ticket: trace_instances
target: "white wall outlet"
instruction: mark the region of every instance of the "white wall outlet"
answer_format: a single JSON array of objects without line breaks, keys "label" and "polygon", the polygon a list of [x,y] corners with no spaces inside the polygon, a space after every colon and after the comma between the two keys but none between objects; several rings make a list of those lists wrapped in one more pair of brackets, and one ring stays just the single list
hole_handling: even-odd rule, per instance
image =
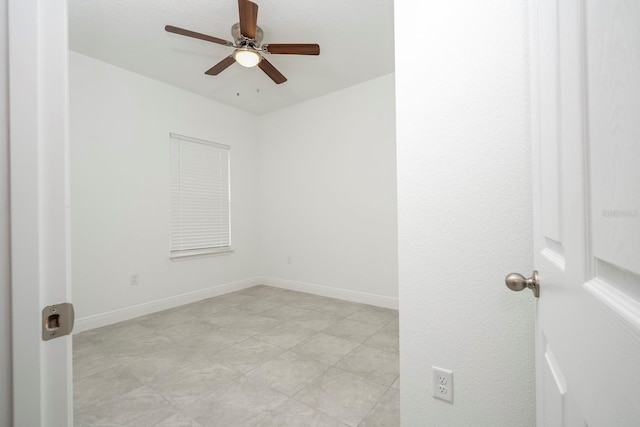
[{"label": "white wall outlet", "polygon": [[287,256],[287,264],[292,264],[292,258],[291,256]]},{"label": "white wall outlet", "polygon": [[432,368],[433,374],[433,396],[438,399],[453,403],[453,372],[449,370],[444,369],[433,366]]},{"label": "white wall outlet", "polygon": [[131,286],[135,286],[139,284],[139,277],[137,273],[130,275],[130,284]]}]

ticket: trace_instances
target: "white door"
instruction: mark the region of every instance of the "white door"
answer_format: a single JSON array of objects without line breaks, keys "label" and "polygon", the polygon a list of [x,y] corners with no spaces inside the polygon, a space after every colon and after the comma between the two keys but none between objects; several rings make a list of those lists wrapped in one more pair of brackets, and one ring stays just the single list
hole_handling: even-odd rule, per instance
[{"label": "white door", "polygon": [[537,309],[536,355],[537,373],[537,416],[539,426],[640,426],[640,2],[620,0],[531,0],[531,55],[534,198],[534,264],[540,274],[541,292]]},{"label": "white door", "polygon": [[42,342],[41,310],[47,306],[70,300],[68,236],[67,125],[67,33],[65,0],[8,0],[9,33],[11,214],[13,394],[14,426],[71,426],[72,420],[71,340],[69,336]]}]

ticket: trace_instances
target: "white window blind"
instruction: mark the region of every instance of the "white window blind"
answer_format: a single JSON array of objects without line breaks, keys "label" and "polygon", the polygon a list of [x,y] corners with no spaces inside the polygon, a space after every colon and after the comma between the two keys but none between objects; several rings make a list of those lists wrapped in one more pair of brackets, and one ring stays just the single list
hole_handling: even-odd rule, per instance
[{"label": "white window blind", "polygon": [[171,154],[171,225],[170,248],[171,256],[182,256],[225,251],[230,250],[230,225],[229,146],[174,134],[170,134]]}]

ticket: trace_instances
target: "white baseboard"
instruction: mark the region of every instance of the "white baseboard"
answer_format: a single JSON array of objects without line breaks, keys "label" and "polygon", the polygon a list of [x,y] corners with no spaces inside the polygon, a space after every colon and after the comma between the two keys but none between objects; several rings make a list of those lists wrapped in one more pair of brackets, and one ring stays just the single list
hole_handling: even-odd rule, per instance
[{"label": "white baseboard", "polygon": [[245,280],[219,285],[204,289],[170,297],[108,312],[76,319],[73,332],[78,333],[128,320],[156,312],[244,289],[261,284],[302,292],[387,308],[398,309],[398,299],[384,296],[308,283],[262,276],[256,276]]},{"label": "white baseboard", "polygon": [[156,312],[206,299],[251,287],[262,283],[260,276],[221,285],[212,286],[212,287],[141,304],[108,312],[76,319],[73,332],[78,333],[92,329],[113,324]]},{"label": "white baseboard", "polygon": [[257,278],[260,283],[271,286],[285,289],[309,293],[316,295],[334,298],[381,307],[394,309],[398,309],[399,305],[398,298],[384,296],[356,291],[337,288],[321,285],[262,276]]}]

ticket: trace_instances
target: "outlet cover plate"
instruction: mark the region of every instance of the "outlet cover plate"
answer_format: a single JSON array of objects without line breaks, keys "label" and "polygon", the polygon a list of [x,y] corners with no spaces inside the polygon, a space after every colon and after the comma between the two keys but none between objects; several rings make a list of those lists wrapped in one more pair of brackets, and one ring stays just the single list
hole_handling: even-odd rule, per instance
[{"label": "outlet cover plate", "polygon": [[446,401],[453,404],[453,372],[445,369],[432,366],[433,376],[432,382],[433,388],[433,397],[439,399]]}]

